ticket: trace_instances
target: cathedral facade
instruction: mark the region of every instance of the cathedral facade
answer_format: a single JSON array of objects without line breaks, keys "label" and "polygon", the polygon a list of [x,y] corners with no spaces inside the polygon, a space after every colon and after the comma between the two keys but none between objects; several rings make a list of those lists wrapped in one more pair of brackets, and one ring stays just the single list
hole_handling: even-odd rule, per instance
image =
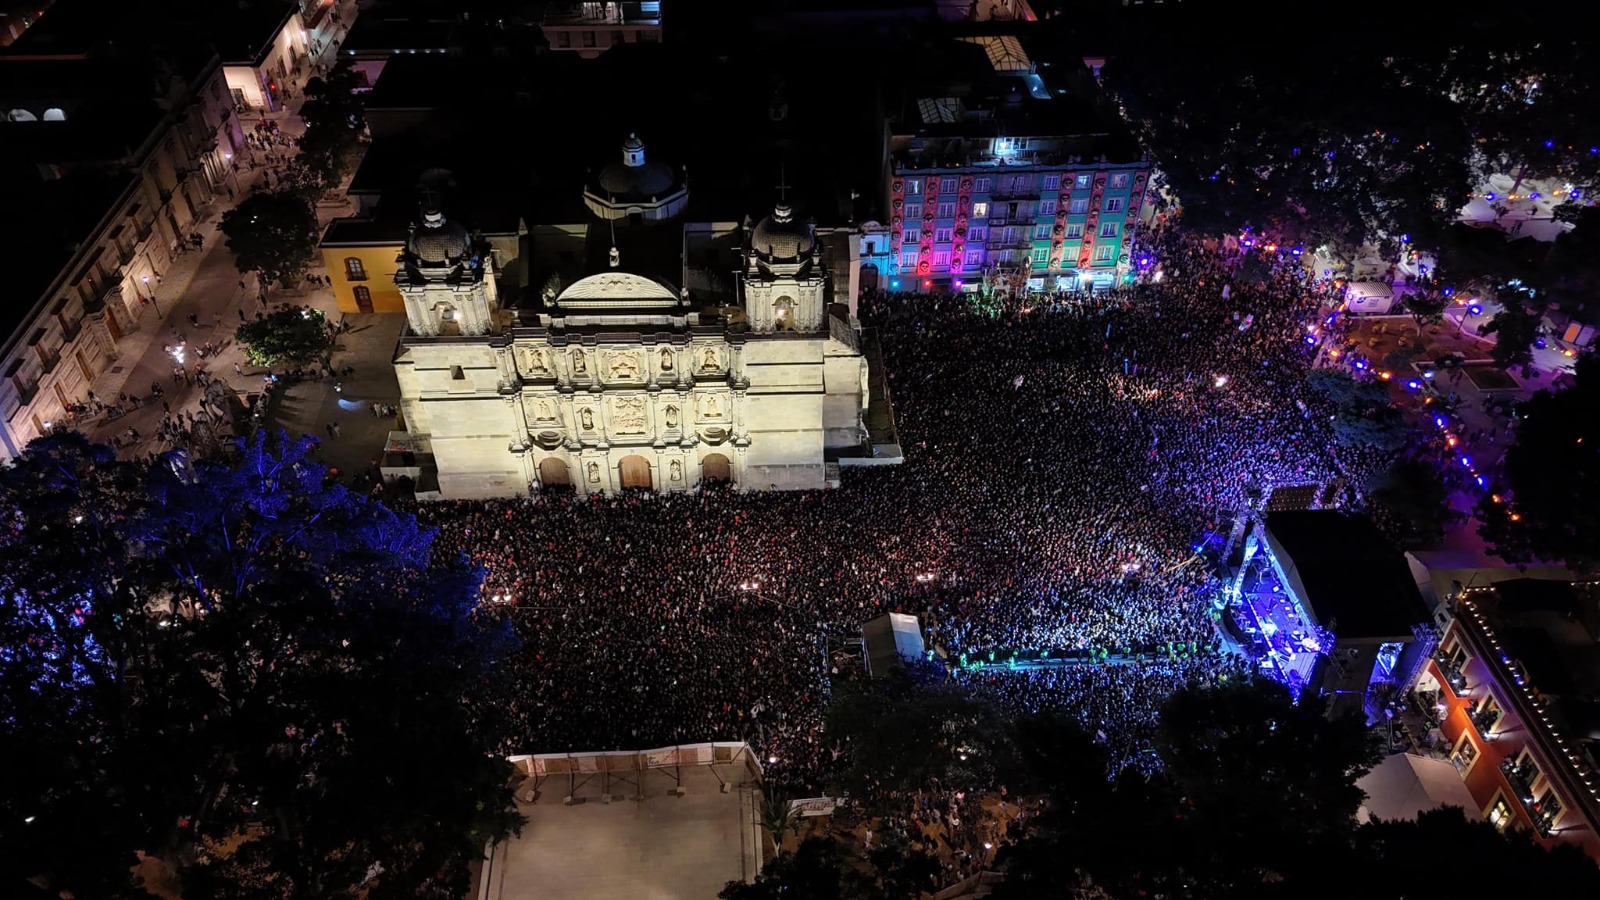
[{"label": "cathedral facade", "polygon": [[820,245],[813,229],[784,204],[745,232],[734,297],[694,297],[665,278],[627,270],[628,259],[615,248],[616,220],[651,215],[656,239],[683,241],[660,225],[681,208],[679,176],[645,167],[642,144],[631,137],[620,162],[603,170],[583,198],[613,240],[606,266],[550,295],[511,309],[500,304],[491,261],[467,229],[431,209],[409,239],[396,281],[407,307],[408,331],[395,357],[410,445],[431,457],[442,498],[515,496],[566,485],[582,493],[609,493],[631,488],[681,492],[708,482],[729,482],[743,489],[817,489],[833,481],[838,456],[860,450],[868,441],[869,365],[848,303],[830,304]]}]

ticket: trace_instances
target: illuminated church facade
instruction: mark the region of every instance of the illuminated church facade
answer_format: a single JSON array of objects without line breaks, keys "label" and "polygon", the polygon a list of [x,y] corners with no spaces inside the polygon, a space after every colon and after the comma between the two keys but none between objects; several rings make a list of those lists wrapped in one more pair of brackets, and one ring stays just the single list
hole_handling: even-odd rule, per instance
[{"label": "illuminated church facade", "polygon": [[705,483],[729,482],[743,489],[817,489],[836,483],[839,458],[872,455],[867,426],[871,375],[851,297],[832,304],[818,234],[783,202],[758,223],[739,228],[738,268],[727,281],[733,291],[688,290],[668,272],[630,270],[630,248],[650,243],[669,248],[656,258],[681,259],[687,176],[646,158],[642,142],[630,136],[618,160],[600,171],[583,190],[590,236],[611,245],[597,271],[511,309],[500,301],[492,258],[481,241],[440,210],[429,209],[407,242],[396,279],[409,326],[395,356],[408,447],[430,457],[442,498],[503,497],[568,486],[583,494],[638,489],[684,492]]}]

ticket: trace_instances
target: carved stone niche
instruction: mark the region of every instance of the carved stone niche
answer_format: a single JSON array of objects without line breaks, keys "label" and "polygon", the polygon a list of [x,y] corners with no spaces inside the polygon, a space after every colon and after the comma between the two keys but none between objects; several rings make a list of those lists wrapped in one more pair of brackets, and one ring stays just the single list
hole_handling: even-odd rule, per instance
[{"label": "carved stone niche", "polygon": [[517,361],[519,372],[525,377],[535,379],[554,378],[554,371],[549,351],[541,347],[525,347],[518,350]]},{"label": "carved stone niche", "polygon": [[638,382],[643,380],[645,366],[638,351],[615,351],[605,354],[605,374],[608,380],[619,382]]}]

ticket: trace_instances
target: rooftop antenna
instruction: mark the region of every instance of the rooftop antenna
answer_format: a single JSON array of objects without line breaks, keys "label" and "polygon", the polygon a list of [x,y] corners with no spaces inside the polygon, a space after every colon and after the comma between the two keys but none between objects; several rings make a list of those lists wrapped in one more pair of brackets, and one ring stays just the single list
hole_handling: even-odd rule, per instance
[{"label": "rooftop antenna", "polygon": [[785,168],[785,164],[780,163],[780,182],[775,186],[780,194],[780,204],[787,206],[786,193],[790,186],[786,184]]}]

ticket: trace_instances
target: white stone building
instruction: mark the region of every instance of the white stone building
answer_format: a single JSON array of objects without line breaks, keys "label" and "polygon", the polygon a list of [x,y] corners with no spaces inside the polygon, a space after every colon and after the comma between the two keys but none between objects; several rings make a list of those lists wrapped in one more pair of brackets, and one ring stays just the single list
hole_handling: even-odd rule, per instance
[{"label": "white stone building", "polygon": [[[745,230],[735,297],[695,296],[665,279],[632,272],[614,237],[609,266],[521,309],[502,308],[489,255],[464,227],[431,210],[408,243],[397,284],[406,302],[410,330],[396,353],[408,448],[433,460],[439,495],[448,498],[510,496],[567,484],[584,494],[638,488],[681,492],[705,482],[731,482],[745,489],[816,489],[835,481],[837,459],[868,452],[869,367],[849,297],[833,304],[815,230],[781,202],[771,215]],[[688,190],[670,171],[618,172],[646,167],[641,143],[630,137],[622,162],[600,173],[599,184],[625,185],[649,174],[657,205],[643,216],[679,205],[678,192]],[[611,200],[591,185],[583,198],[597,219],[589,228],[619,230],[615,220],[640,216],[640,198],[616,197],[618,216],[603,208]],[[683,244],[683,231],[656,220],[619,227],[648,230],[653,240]]]}]

